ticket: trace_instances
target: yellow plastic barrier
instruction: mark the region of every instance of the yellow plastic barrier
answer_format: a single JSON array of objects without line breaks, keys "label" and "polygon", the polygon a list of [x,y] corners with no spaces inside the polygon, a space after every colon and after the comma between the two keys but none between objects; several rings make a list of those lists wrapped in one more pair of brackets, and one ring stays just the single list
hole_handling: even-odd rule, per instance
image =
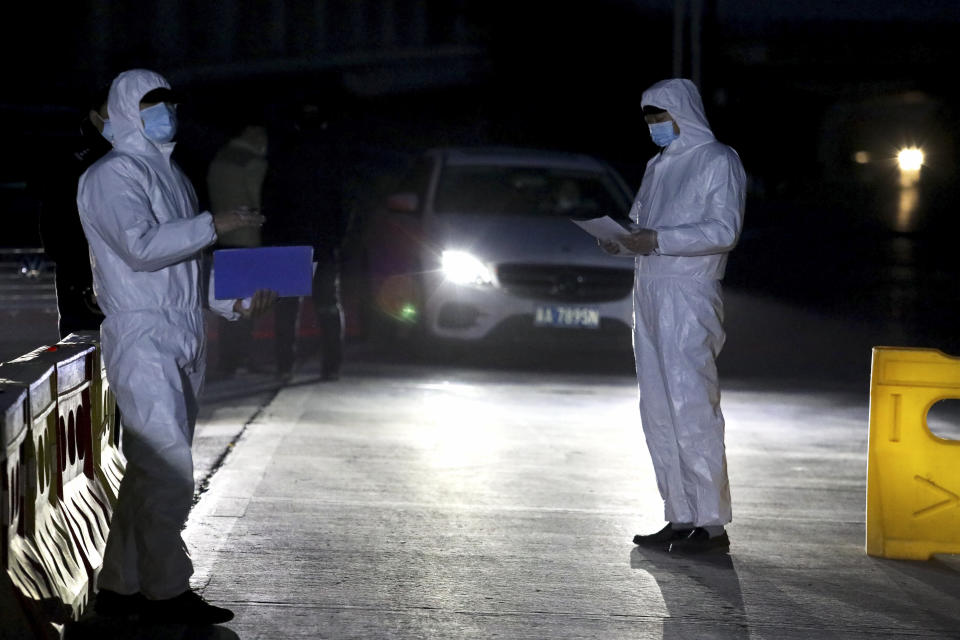
[{"label": "yellow plastic barrier", "polygon": [[91,362],[92,374],[91,389],[92,453],[93,473],[108,502],[111,511],[115,507],[120,484],[124,473],[126,461],[121,450],[121,431],[118,418],[115,398],[112,393],[106,375],[106,371],[99,346],[98,332],[81,332],[72,334],[59,343],[63,347],[95,346]]},{"label": "yellow plastic barrier", "polygon": [[61,342],[44,352],[43,357],[55,363],[57,375],[58,462],[59,492],[62,502],[60,506],[70,526],[70,531],[92,582],[101,565],[112,511],[108,494],[97,481],[95,473],[93,438],[93,402],[100,392],[95,388],[100,382],[99,360],[96,356],[97,350],[95,344],[79,342]]},{"label": "yellow plastic barrier", "polygon": [[58,637],[56,624],[79,618],[88,605],[101,565],[110,520],[125,465],[120,449],[121,428],[115,417],[115,400],[107,385],[96,334],[73,334],[53,347],[43,347],[0,366],[0,504],[0,530],[1,534],[0,601],[18,602],[22,619],[18,626],[4,618],[0,628],[2,637]]},{"label": "yellow plastic barrier", "polygon": [[[24,531],[23,515],[28,470],[25,459],[26,442],[29,437],[29,407],[26,387],[3,384],[3,380],[0,376],[0,443],[3,447],[1,459],[3,476],[0,486],[0,523],[2,523],[0,546],[0,566],[5,570],[11,569],[10,558],[10,545],[19,543],[18,538],[22,536]],[[33,588],[29,594],[37,600],[42,596]],[[19,568],[15,566],[12,570],[14,574],[18,573]]]},{"label": "yellow plastic barrier", "polygon": [[62,504],[62,486],[58,463],[60,450],[57,407],[56,366],[41,358],[42,348],[0,366],[0,383],[5,388],[27,388],[27,435],[20,449],[20,467],[25,471],[26,481],[20,488],[26,495],[9,498],[22,501],[24,507],[18,516],[17,535],[8,541],[7,574],[24,595],[46,602],[42,608],[49,611],[53,621],[62,622],[69,617],[78,618],[86,605],[89,596],[87,571],[70,529]]},{"label": "yellow plastic barrier", "polygon": [[929,410],[939,400],[960,398],[960,358],[950,357],[935,349],[915,349],[878,347],[873,350],[871,390],[868,465],[866,550],[869,555],[891,558],[925,560],[935,553],[960,554],[960,442],[937,437],[927,428],[926,417]]}]

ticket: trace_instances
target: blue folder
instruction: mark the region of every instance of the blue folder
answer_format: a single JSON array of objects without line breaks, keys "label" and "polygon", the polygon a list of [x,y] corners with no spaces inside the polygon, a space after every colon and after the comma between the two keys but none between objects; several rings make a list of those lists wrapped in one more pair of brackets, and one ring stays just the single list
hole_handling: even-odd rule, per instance
[{"label": "blue folder", "polygon": [[214,295],[217,300],[251,297],[259,289],[274,290],[280,297],[311,296],[313,250],[311,246],[278,246],[272,247],[225,249],[214,251]]}]

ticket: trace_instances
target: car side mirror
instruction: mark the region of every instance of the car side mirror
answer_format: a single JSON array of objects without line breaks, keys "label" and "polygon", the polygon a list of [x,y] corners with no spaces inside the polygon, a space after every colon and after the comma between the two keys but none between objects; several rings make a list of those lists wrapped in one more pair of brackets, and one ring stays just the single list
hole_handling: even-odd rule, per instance
[{"label": "car side mirror", "polygon": [[417,194],[413,192],[403,192],[389,195],[386,201],[386,206],[389,211],[399,213],[417,213],[420,207],[419,198]]}]

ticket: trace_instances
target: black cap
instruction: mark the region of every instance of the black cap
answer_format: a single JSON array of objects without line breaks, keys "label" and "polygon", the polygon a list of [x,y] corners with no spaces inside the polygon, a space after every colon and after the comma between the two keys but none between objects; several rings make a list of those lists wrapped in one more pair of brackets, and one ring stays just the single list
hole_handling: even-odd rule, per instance
[{"label": "black cap", "polygon": [[182,102],[181,96],[176,92],[168,88],[161,87],[152,90],[147,93],[141,98],[140,102],[154,104],[163,102],[167,103],[178,104]]}]

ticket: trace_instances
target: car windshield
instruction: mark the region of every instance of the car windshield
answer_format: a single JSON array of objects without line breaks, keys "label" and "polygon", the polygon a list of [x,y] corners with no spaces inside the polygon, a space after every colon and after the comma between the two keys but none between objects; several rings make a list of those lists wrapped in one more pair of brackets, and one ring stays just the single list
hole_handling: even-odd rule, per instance
[{"label": "car windshield", "polygon": [[604,173],[555,168],[491,166],[449,166],[441,173],[433,209],[439,214],[532,215],[582,217],[605,215],[620,217],[625,216],[629,204],[610,177]]}]

